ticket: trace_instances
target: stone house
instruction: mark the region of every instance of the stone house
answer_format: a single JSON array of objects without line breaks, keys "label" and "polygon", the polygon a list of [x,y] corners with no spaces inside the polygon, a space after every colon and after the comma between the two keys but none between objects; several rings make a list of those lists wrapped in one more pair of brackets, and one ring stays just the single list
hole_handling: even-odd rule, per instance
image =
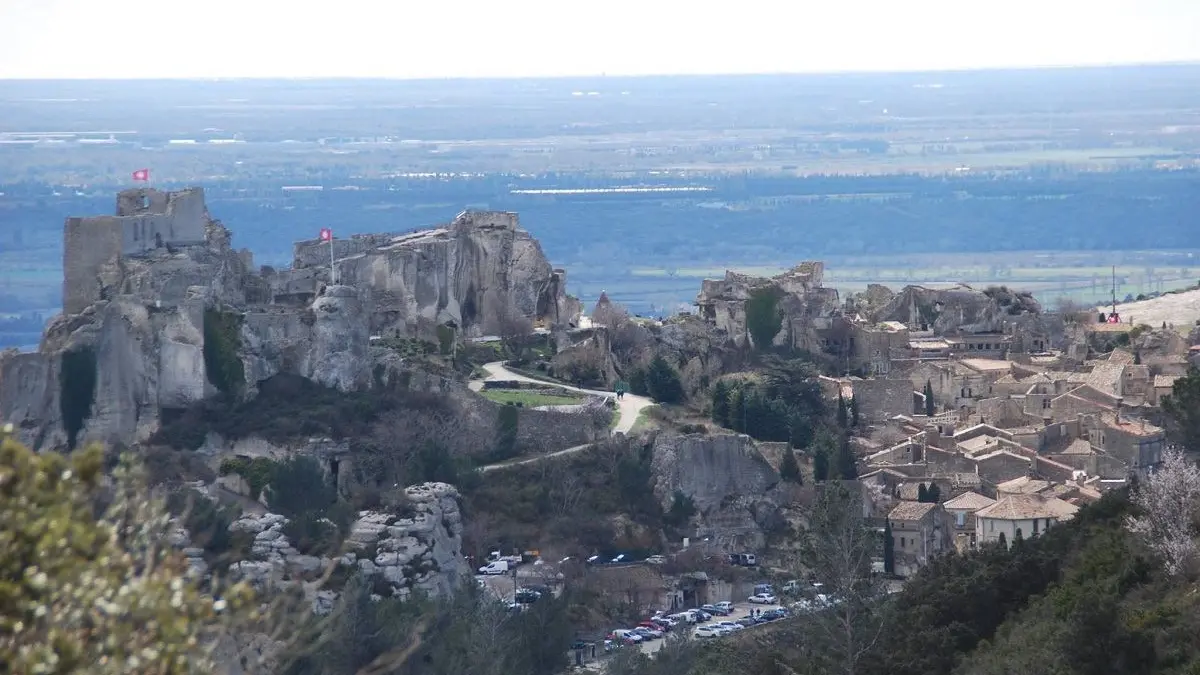
[{"label": "stone house", "polygon": [[966,492],[943,503],[942,506],[952,520],[955,537],[955,547],[960,552],[975,548],[977,535],[975,513],[981,509],[996,503],[996,500],[975,492]]},{"label": "stone house", "polygon": [[1131,474],[1143,477],[1161,462],[1166,440],[1164,430],[1142,419],[1136,420],[1123,419],[1119,413],[1114,412],[1080,416],[1081,431],[1086,434],[1090,444],[1126,463]]},{"label": "stone house", "polygon": [[1034,494],[1001,495],[995,503],[975,511],[976,527],[976,545],[998,542],[1002,535],[1009,548],[1018,536],[1025,538],[1035,537],[1056,524],[1070,520],[1078,511],[1078,507],[1061,499]]},{"label": "stone house", "polygon": [[852,379],[853,391],[862,418],[869,423],[882,423],[892,416],[912,414],[914,406],[914,392],[911,382],[907,379],[878,379]]},{"label": "stone house", "polygon": [[891,370],[892,357],[904,357],[908,354],[909,332],[906,325],[892,320],[875,324],[855,324],[854,331],[853,348],[851,352],[851,369],[862,370],[874,376],[886,376]]},{"label": "stone house", "polygon": [[951,535],[945,512],[939,504],[910,501],[902,501],[889,512],[887,517],[892,529],[893,548],[895,557],[896,573],[902,576],[908,576],[916,572],[918,568],[927,564],[931,558],[949,548]]},{"label": "stone house", "polygon": [[1003,358],[1007,353],[1013,341],[1012,336],[1001,333],[976,333],[972,334],[963,334],[946,338],[953,355],[996,359]]},{"label": "stone house", "polygon": [[1148,402],[1154,406],[1160,406],[1162,402],[1163,398],[1171,394],[1175,381],[1179,379],[1180,375],[1154,375],[1153,382]]}]

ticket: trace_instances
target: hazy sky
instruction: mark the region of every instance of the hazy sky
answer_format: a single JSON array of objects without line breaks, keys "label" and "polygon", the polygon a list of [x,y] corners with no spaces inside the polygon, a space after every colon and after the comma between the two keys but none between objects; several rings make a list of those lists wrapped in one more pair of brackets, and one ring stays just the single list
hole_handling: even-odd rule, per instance
[{"label": "hazy sky", "polygon": [[896,70],[1177,61],[1200,61],[1200,0],[730,0],[706,3],[671,0],[603,0],[599,2],[511,0],[0,0],[0,78],[203,77],[461,77]]}]

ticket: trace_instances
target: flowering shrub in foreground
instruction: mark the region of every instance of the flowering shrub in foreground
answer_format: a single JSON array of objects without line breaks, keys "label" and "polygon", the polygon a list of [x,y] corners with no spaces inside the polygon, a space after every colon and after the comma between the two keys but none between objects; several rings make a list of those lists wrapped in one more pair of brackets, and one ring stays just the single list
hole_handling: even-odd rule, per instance
[{"label": "flowering shrub in foreground", "polygon": [[103,472],[103,452],[95,445],[68,458],[54,453],[37,454],[0,434],[0,672],[30,674],[139,674],[172,675],[216,672],[211,655],[218,638],[247,627],[258,618],[250,589],[242,584],[225,587],[190,577],[185,560],[167,542],[171,521],[160,500],[151,497],[140,467],[126,456],[111,477]]}]

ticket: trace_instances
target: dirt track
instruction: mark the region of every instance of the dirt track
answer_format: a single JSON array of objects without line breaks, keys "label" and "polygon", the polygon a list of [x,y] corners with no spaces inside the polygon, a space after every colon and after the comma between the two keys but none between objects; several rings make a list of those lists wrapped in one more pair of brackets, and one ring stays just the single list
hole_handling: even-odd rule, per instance
[{"label": "dirt track", "polygon": [[[1173,294],[1169,294],[1148,300],[1119,304],[1117,308],[1123,322],[1131,321],[1135,324],[1145,324],[1156,327],[1165,322],[1187,332],[1200,318],[1200,289]],[[1094,308],[1094,312],[1110,311],[1110,307],[1100,307]]]}]

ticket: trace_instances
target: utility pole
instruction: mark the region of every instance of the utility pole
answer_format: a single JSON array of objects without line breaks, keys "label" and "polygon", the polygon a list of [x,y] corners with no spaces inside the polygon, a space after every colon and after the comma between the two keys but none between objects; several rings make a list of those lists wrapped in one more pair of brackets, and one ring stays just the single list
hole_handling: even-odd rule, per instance
[{"label": "utility pole", "polygon": [[1117,304],[1116,295],[1116,287],[1115,264],[1112,267],[1112,314],[1115,315],[1118,313],[1116,308]]}]

